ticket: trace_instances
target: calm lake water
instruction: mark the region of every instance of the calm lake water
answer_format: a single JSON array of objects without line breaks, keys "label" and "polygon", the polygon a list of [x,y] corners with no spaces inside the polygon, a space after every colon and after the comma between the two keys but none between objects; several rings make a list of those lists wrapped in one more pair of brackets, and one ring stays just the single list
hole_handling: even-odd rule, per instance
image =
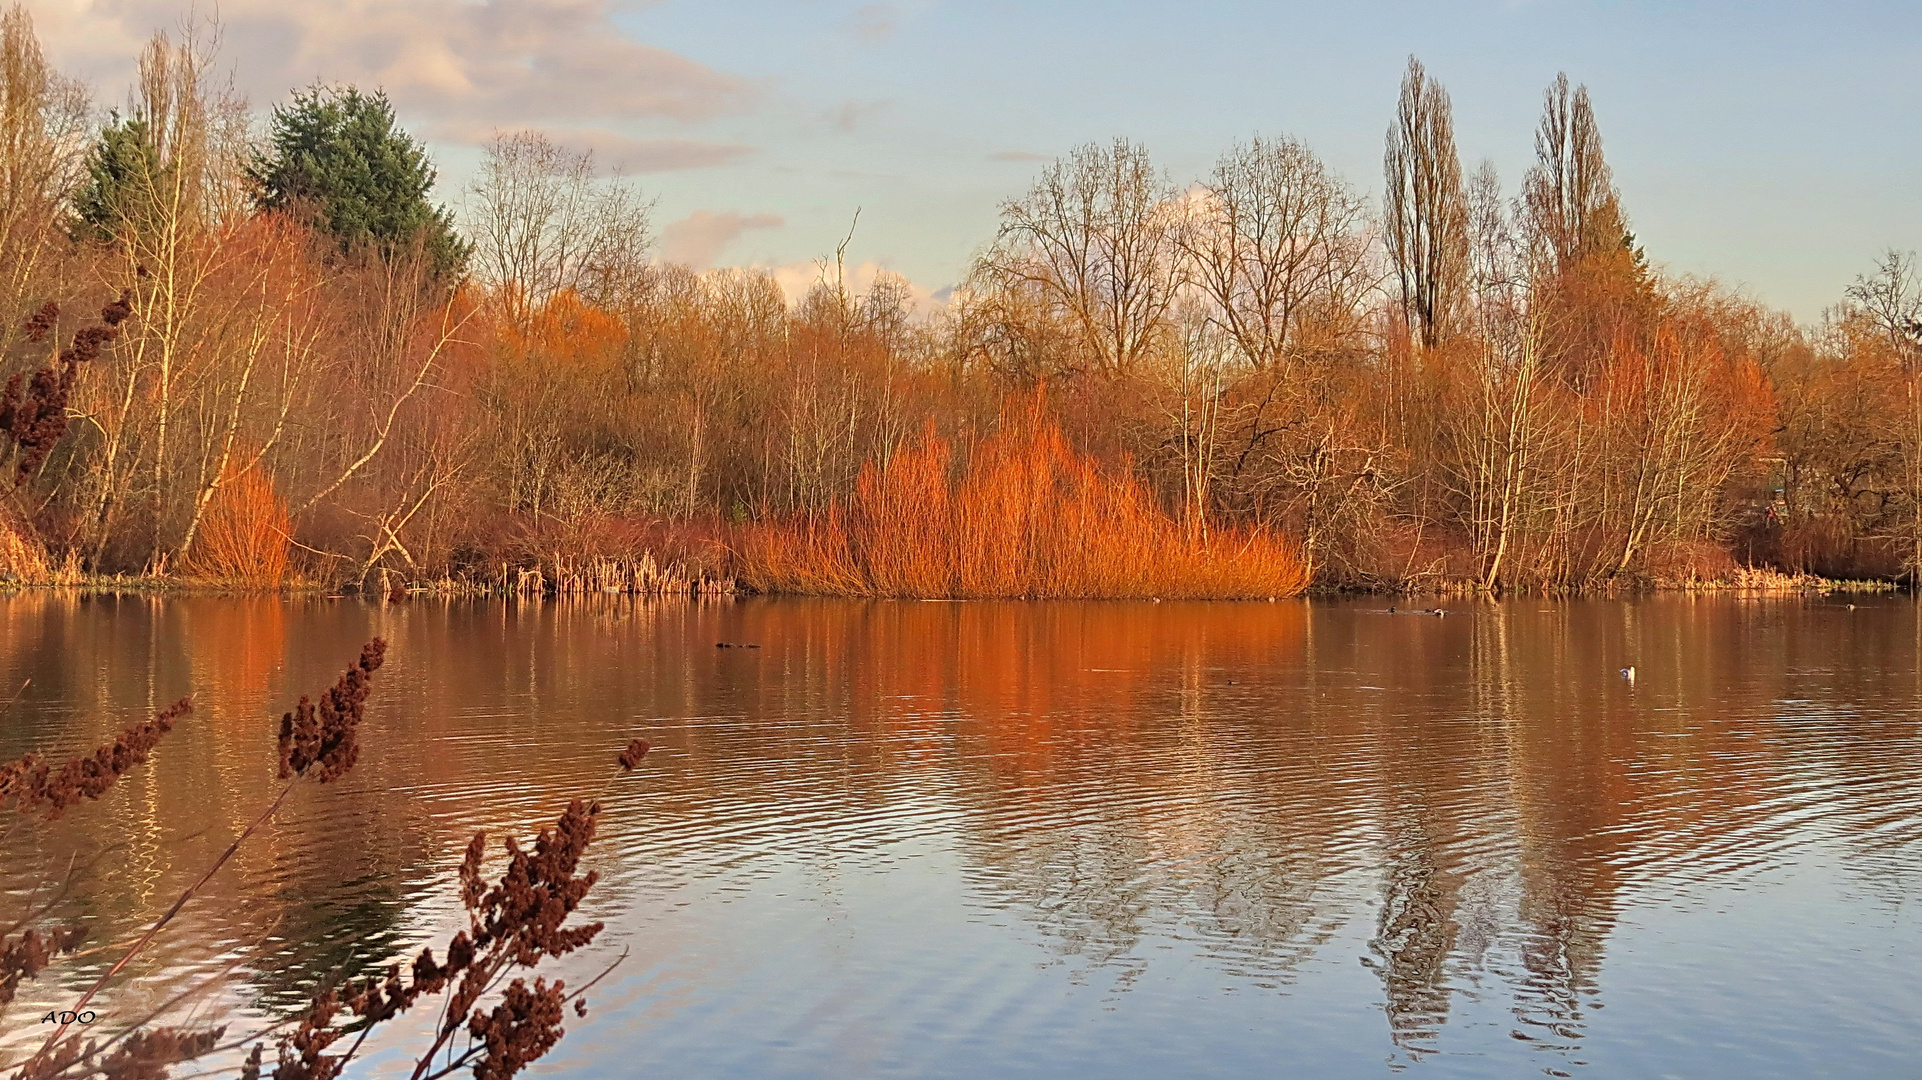
[{"label": "calm lake water", "polygon": [[[1922,1070],[1922,624],[1908,599],[1699,598],[1464,605],[1443,618],[1385,614],[1385,602],[1213,604],[580,601],[576,603],[91,599],[25,593],[0,599],[0,698],[33,681],[0,725],[0,754],[85,752],[150,709],[192,691],[200,708],[107,800],[0,842],[6,915],[80,859],[79,883],[58,910],[118,936],[155,917],[273,795],[277,715],[298,695],[327,687],[370,635],[389,637],[357,769],[337,786],[303,786],[144,965],[114,1013],[233,966],[208,1012],[278,1016],[322,980],[446,937],[459,924],[454,866],[474,829],[528,835],[578,794],[593,795],[632,734],[657,744],[640,773],[615,785],[589,864],[603,873],[587,913],[609,923],[600,943],[563,969],[573,983],[630,950],[538,1075],[574,1077],[1198,1077],[1297,1076],[1888,1077]],[[12,1045],[93,966],[97,955],[24,992],[0,1036]],[[391,1073],[405,1047],[401,1028],[376,1058]]]}]

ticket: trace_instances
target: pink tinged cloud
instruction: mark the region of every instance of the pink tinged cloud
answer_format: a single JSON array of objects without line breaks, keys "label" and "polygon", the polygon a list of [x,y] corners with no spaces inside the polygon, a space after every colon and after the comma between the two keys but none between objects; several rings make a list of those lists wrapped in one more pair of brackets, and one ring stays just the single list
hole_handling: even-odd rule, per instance
[{"label": "pink tinged cloud", "polygon": [[899,14],[893,5],[884,3],[869,3],[855,10],[850,26],[850,31],[857,40],[870,44],[881,42],[892,36],[899,27]]},{"label": "pink tinged cloud", "polygon": [[756,152],[756,147],[735,143],[717,143],[681,138],[636,138],[602,128],[499,126],[458,124],[432,124],[420,130],[423,136],[437,141],[483,145],[490,144],[496,137],[510,137],[522,131],[536,130],[553,143],[575,153],[590,152],[599,173],[632,174],[662,172],[738,164]]},{"label": "pink tinged cloud", "polygon": [[886,107],[888,103],[884,101],[860,102],[849,100],[824,111],[822,117],[831,129],[839,133],[850,133],[855,131]]},{"label": "pink tinged cloud", "polygon": [[[318,80],[384,88],[401,110],[439,123],[505,125],[558,121],[661,119],[695,121],[745,108],[756,96],[750,82],[631,38],[615,24],[610,0],[223,0],[218,9],[222,56],[235,62],[237,83],[258,100],[279,101],[293,88]],[[177,32],[184,10],[178,0],[83,1],[77,7],[53,10],[37,22],[57,61],[78,62],[96,76],[128,75],[138,45],[157,28]]]},{"label": "pink tinged cloud", "polygon": [[749,230],[778,228],[786,224],[782,217],[769,213],[745,215],[729,211],[697,210],[688,217],[668,224],[661,230],[659,250],[664,260],[674,263],[682,263],[698,269],[705,269],[714,265],[724,249]]},{"label": "pink tinged cloud", "polygon": [[[907,290],[907,308],[911,320],[932,319],[953,302],[957,290],[952,286],[933,291],[904,277],[886,265],[876,261],[864,261],[839,269],[841,286],[854,296],[864,296],[884,276],[905,283]],[[799,303],[814,288],[832,283],[838,270],[831,263],[824,259],[758,267],[773,278],[790,304]]]},{"label": "pink tinged cloud", "polygon": [[739,144],[706,142],[679,138],[636,139],[605,131],[573,132],[562,130],[551,133],[558,142],[576,149],[592,149],[597,162],[611,169],[629,173],[662,172],[737,164],[755,152],[755,147]]}]

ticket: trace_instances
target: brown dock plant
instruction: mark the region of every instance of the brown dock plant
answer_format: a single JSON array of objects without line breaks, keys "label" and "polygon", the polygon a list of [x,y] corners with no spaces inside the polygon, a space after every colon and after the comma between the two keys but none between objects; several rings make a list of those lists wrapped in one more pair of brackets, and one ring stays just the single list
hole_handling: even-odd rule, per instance
[{"label": "brown dock plant", "polygon": [[39,814],[50,821],[80,801],[99,799],[124,773],[145,762],[156,744],[172,730],[175,721],[192,710],[191,698],[184,698],[157,713],[152,719],[123,731],[114,741],[85,756],[73,759],[56,769],[33,753],[0,767],[0,809],[10,802],[16,811]]},{"label": "brown dock plant", "polygon": [[[565,1034],[564,1012],[587,1016],[586,992],[626,957],[622,955],[579,988],[522,973],[591,944],[604,928],[602,923],[569,923],[599,878],[579,865],[596,832],[600,802],[576,799],[526,847],[511,837],[504,842],[506,866],[492,882],[483,873],[488,836],[478,831],[466,846],[458,875],[468,925],[454,934],[440,959],[424,947],[410,965],[321,990],[302,1013],[239,1040],[224,1042],[226,1027],[163,1026],[156,1022],[198,991],[189,989],[150,1015],[103,1039],[69,1037],[70,1022],[62,1023],[30,1058],[12,1067],[7,1080],[164,1080],[177,1064],[253,1045],[237,1069],[242,1080],[331,1080],[343,1074],[377,1026],[404,1013],[425,997],[442,998],[432,1041],[417,1058],[410,1080],[439,1080],[464,1069],[480,1080],[510,1080],[550,1051]],[[374,674],[384,663],[387,642],[376,637],[317,703],[305,697],[281,719],[279,775],[289,781],[276,798],[62,1016],[76,1016],[129,965],[269,819],[303,778],[329,783],[351,771],[360,754],[358,734]],[[80,799],[99,798],[124,771],[141,762],[191,704],[185,699],[101,749],[56,770],[29,756],[0,770],[0,794],[48,819]],[[0,938],[0,1007],[11,1001],[18,984],[78,947],[85,929],[72,927]],[[651,747],[636,737],[618,755],[610,781],[635,771]],[[45,914],[50,904],[28,914],[14,930]],[[351,1035],[344,1052],[329,1052]]]},{"label": "brown dock plant", "polygon": [[[47,458],[68,427],[68,405],[81,365],[97,360],[105,347],[120,335],[119,325],[132,316],[131,293],[124,290],[119,298],[101,308],[100,323],[76,330],[71,344],[26,380],[23,373],[13,374],[0,394],[0,432],[8,436],[19,454],[15,486],[23,485]],[[58,314],[58,306],[48,303],[26,321],[23,328],[29,343],[41,342],[50,333]]]},{"label": "brown dock plant", "polygon": [[316,778],[323,784],[338,778],[352,768],[359,756],[358,727],[362,720],[372,675],[384,662],[386,640],[377,637],[365,645],[359,658],[323,696],[317,705],[303,694],[294,710],[283,715],[279,741],[280,764],[279,775],[282,779],[303,776],[317,765]]}]

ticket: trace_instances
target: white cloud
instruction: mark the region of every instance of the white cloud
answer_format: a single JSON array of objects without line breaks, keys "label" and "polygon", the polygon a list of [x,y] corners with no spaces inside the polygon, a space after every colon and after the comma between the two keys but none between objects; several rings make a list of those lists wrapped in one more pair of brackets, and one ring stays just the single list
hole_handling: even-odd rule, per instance
[{"label": "white cloud", "polygon": [[779,215],[766,213],[743,215],[734,212],[697,210],[688,217],[668,224],[661,230],[660,249],[662,258],[668,262],[681,263],[700,269],[711,267],[725,248],[748,230],[778,228],[786,223]]},{"label": "white cloud", "polygon": [[[200,10],[219,12],[222,62],[233,62],[239,87],[258,101],[282,101],[291,89],[317,81],[384,88],[403,113],[437,123],[476,125],[601,122],[658,119],[696,121],[745,107],[755,95],[748,81],[629,37],[615,24],[610,0],[225,0]],[[136,50],[155,29],[178,33],[190,12],[184,0],[41,0],[30,5],[39,31],[54,61],[98,80],[128,80]]]},{"label": "white cloud", "polygon": [[[906,282],[911,316],[917,319],[928,319],[950,303],[955,295],[952,288],[932,291],[878,262],[868,261],[845,267],[842,272],[842,284],[851,293],[858,296],[867,292],[884,275]],[[832,283],[836,271],[834,266],[821,260],[760,267],[773,278],[790,304],[800,301],[817,285]]]}]

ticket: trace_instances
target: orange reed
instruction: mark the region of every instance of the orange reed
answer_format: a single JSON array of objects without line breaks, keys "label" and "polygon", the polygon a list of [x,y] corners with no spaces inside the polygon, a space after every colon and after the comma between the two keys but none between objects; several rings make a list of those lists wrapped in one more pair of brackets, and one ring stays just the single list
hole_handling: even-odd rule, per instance
[{"label": "orange reed", "polygon": [[278,495],[270,478],[259,468],[250,468],[228,478],[212,495],[185,568],[193,575],[225,584],[255,588],[277,588],[284,582],[288,570],[291,523],[285,502]]},{"label": "orange reed", "polygon": [[823,595],[922,598],[1263,598],[1298,594],[1309,582],[1298,547],[1269,529],[1215,526],[1172,518],[1134,477],[1109,475],[1071,447],[1053,424],[1031,423],[1005,430],[976,444],[964,463],[957,464],[953,444],[931,431],[883,465],[866,465],[848,502],[816,513],[748,526],[737,547],[744,582],[764,591]]}]

